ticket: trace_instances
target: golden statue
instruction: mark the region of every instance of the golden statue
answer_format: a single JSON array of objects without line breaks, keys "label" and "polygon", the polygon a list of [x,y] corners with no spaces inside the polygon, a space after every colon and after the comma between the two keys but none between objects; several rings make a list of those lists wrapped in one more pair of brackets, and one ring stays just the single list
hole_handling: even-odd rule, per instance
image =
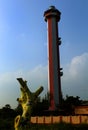
[{"label": "golden statue", "polygon": [[38,96],[43,90],[43,89],[42,85],[36,92],[32,93],[32,91],[31,93],[27,85],[27,81],[25,81],[21,78],[17,78],[17,79],[19,82],[21,86],[20,85],[21,94],[20,98],[17,99],[17,101],[21,104],[23,112],[22,115],[18,115],[15,119],[14,124],[15,130],[29,130],[30,128],[30,122],[32,110]]}]

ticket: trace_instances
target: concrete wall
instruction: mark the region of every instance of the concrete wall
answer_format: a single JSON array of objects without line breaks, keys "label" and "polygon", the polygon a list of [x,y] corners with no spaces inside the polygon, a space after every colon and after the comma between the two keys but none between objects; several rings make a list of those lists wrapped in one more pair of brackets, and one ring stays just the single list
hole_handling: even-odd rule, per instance
[{"label": "concrete wall", "polygon": [[62,122],[74,124],[79,124],[83,123],[88,124],[88,116],[47,116],[49,117],[44,116],[42,117],[31,117],[31,123],[45,124],[58,123]]},{"label": "concrete wall", "polygon": [[75,114],[85,115],[88,114],[88,106],[76,106],[75,109]]}]

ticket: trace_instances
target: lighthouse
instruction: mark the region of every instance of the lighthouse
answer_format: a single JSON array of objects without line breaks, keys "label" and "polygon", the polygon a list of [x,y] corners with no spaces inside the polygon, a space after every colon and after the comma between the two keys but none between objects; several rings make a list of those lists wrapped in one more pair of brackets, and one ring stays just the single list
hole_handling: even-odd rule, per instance
[{"label": "lighthouse", "polygon": [[62,68],[60,68],[60,56],[59,47],[61,44],[61,38],[59,37],[58,30],[58,23],[60,20],[60,15],[61,15],[60,11],[55,8],[55,6],[50,6],[49,9],[44,12],[44,16],[45,20],[47,23],[47,29],[48,45],[48,85],[50,97],[50,110],[52,110],[52,111],[57,109],[61,104],[62,95],[61,90],[61,77],[63,74],[63,72],[61,72]]}]

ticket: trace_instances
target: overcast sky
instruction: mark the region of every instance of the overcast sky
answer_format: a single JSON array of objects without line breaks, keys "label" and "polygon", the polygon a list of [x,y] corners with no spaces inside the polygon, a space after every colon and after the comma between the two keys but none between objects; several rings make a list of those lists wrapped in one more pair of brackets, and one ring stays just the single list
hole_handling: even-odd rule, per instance
[{"label": "overcast sky", "polygon": [[19,84],[16,78],[20,77],[28,81],[28,85],[31,91],[35,91],[40,85],[44,86],[44,90],[43,95],[47,92],[48,87],[47,82],[48,81],[47,76],[47,24],[44,20],[43,16],[44,12],[50,5],[54,5],[61,13],[61,19],[59,23],[59,34],[62,39],[62,43],[60,47],[60,51],[61,67],[63,67],[63,72],[64,74],[62,78],[62,92],[64,97],[67,95],[78,96],[82,99],[88,100],[88,0],[0,0],[0,107],[4,106],[5,104],[9,104],[13,107],[17,107],[17,103],[16,99],[20,96]]}]

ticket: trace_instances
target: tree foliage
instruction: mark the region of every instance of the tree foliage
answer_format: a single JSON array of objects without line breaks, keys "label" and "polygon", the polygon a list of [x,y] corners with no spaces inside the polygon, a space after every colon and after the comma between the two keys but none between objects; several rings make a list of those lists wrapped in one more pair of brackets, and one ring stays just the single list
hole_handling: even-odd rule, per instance
[{"label": "tree foliage", "polygon": [[78,106],[82,104],[82,100],[80,100],[80,97],[76,96],[77,97],[72,96],[68,96],[67,94],[66,99],[63,99],[62,108],[64,110],[64,114],[67,115],[74,115],[74,110],[75,106]]}]

